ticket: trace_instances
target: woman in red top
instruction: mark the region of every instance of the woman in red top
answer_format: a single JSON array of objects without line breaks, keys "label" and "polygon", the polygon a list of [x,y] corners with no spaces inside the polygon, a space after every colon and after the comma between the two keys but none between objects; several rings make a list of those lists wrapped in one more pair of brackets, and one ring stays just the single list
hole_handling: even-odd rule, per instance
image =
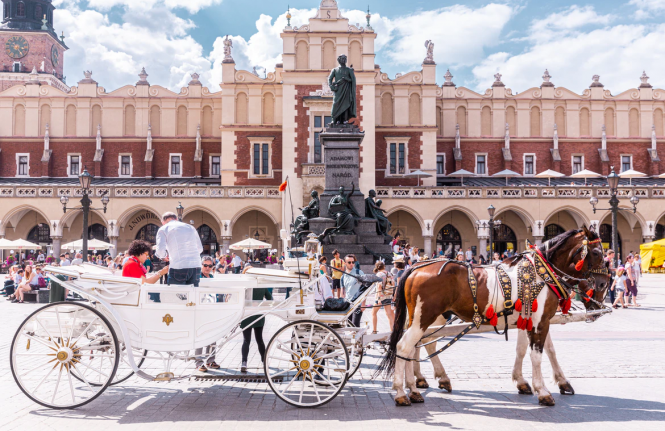
[{"label": "woman in red top", "polygon": [[148,242],[141,240],[135,240],[130,244],[128,252],[130,256],[129,259],[123,267],[122,274],[123,277],[137,278],[141,278],[143,283],[152,284],[156,283],[162,276],[168,274],[168,266],[148,277],[147,274],[147,270],[144,266],[144,262],[148,259],[151,250],[151,246]]}]

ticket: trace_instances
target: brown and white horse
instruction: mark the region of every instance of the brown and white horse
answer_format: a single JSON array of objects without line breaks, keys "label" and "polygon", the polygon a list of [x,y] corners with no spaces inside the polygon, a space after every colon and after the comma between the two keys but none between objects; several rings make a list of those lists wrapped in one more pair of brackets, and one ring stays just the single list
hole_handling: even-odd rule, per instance
[{"label": "brown and white horse", "polygon": [[[394,376],[393,387],[397,392],[395,399],[396,405],[409,405],[413,402],[424,402],[417,386],[426,387],[422,375],[414,376],[414,361],[407,361],[401,358],[416,358],[416,347],[431,326],[442,325],[451,313],[470,323],[474,315],[474,302],[469,283],[468,269],[464,266],[440,261],[435,263],[415,265],[401,278],[396,295],[396,313],[394,329],[391,337],[389,349],[379,367],[379,371]],[[598,304],[591,301],[586,304],[588,309],[599,308],[610,280],[607,274],[597,274],[605,265],[601,244],[596,233],[585,229],[569,231],[543,244],[538,249],[563,286],[578,285],[583,292],[592,287],[594,298]],[[513,374],[519,393],[532,394],[531,388],[522,375],[522,361],[530,344],[533,369],[532,385],[542,405],[554,405],[554,400],[544,383],[541,370],[542,352],[547,352],[554,371],[554,378],[562,393],[575,393],[558,364],[549,332],[550,319],[556,314],[559,299],[552,289],[545,287],[539,293],[536,299],[540,305],[531,316],[533,323],[532,331],[518,330],[517,353]],[[477,284],[477,304],[482,316],[491,304],[497,313],[504,309],[504,298],[495,267],[478,267],[473,269]],[[510,299],[514,303],[518,298],[518,264],[528,258],[523,255],[517,255],[503,262],[502,267],[508,275],[512,286]],[[439,387],[451,391],[452,387],[443,367],[437,357],[432,357],[436,376],[439,380]],[[425,346],[430,354],[435,351],[435,343]],[[516,312],[508,320],[513,326],[518,317]],[[404,389],[405,378],[409,393],[408,398]],[[585,257],[580,255],[587,244],[587,253]],[[408,312],[408,329],[404,332]],[[543,281],[538,274],[537,281]]]}]

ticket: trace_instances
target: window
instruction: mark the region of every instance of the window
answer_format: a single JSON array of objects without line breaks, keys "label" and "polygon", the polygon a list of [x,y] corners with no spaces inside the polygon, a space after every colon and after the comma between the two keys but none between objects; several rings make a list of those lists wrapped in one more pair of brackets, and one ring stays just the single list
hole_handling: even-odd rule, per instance
[{"label": "window", "polygon": [[406,143],[401,143],[394,142],[389,144],[390,152],[389,169],[390,175],[404,175],[406,172]]},{"label": "window", "polygon": [[41,223],[36,226],[32,228],[27,237],[27,241],[38,244],[52,244],[52,239],[50,236],[50,228],[48,224]]},{"label": "window", "polygon": [[251,159],[249,172],[251,177],[263,177],[272,175],[271,166],[271,143],[274,138],[270,137],[262,137],[258,138],[249,138],[251,147]]},{"label": "window", "polygon": [[68,176],[73,177],[78,177],[81,173],[81,156],[79,155],[69,155],[68,158],[69,163],[68,164]]},{"label": "window", "polygon": [[24,17],[26,16],[25,5],[23,2],[19,2],[17,6],[17,16],[20,17]]},{"label": "window", "polygon": [[572,158],[572,173],[574,174],[579,172],[583,170],[584,168],[584,156],[580,155],[573,155]]},{"label": "window", "polygon": [[524,168],[523,175],[534,175],[535,173],[535,164],[536,156],[533,154],[524,154]]},{"label": "window", "polygon": [[621,155],[621,172],[624,172],[632,169],[632,155]]},{"label": "window", "polygon": [[221,172],[221,156],[211,156],[210,163],[210,175],[213,176],[220,176]]},{"label": "window", "polygon": [[324,130],[326,125],[332,122],[332,116],[314,116],[314,134],[313,157],[313,163],[323,163],[322,146],[320,140],[320,135]]},{"label": "window", "polygon": [[4,17],[7,18],[9,17],[9,3],[5,3],[4,6]]},{"label": "window", "polygon": [[181,155],[176,155],[172,154],[170,157],[170,176],[180,176],[182,175],[181,170]]},{"label": "window", "polygon": [[445,153],[438,153],[436,156],[436,168],[437,182],[437,186],[441,186],[444,184],[439,184],[439,179],[444,177],[445,175]]},{"label": "window", "polygon": [[35,19],[39,20],[40,22],[43,18],[43,14],[41,5],[37,5],[35,8]]},{"label": "window", "polygon": [[476,154],[476,163],[475,174],[480,175],[486,175],[487,173],[487,155],[485,154]]},{"label": "window", "polygon": [[19,62],[14,62],[13,64],[12,71],[15,73],[20,73],[21,71],[21,63]]},{"label": "window", "polygon": [[16,175],[19,176],[29,176],[29,154],[20,154],[20,153],[16,155],[17,167]]},{"label": "window", "polygon": [[132,166],[131,155],[120,155],[120,170],[119,175],[122,176],[131,176],[132,174]]}]

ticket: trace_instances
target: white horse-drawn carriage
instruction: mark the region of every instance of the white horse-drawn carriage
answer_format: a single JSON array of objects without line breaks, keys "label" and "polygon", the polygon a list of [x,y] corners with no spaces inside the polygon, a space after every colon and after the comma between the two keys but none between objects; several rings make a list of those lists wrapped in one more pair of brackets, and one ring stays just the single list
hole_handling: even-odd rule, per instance
[{"label": "white horse-drawn carriage", "polygon": [[[346,312],[325,312],[316,302],[320,279],[317,271],[312,269],[313,260],[302,259],[290,261],[292,270],[252,269],[241,275],[226,275],[211,279],[201,279],[199,287],[174,285],[142,284],[140,279],[114,276],[105,269],[91,265],[73,266],[63,268],[47,267],[46,272],[68,278],[60,283],[89,302],[64,302],[49,304],[32,313],[20,326],[13,340],[10,356],[12,373],[23,392],[35,402],[50,408],[74,408],[90,402],[102,394],[107,387],[125,381],[133,374],[151,381],[167,381],[190,377],[196,370],[195,362],[212,358],[232,339],[241,334],[240,323],[243,319],[257,317],[252,323],[266,316],[275,316],[287,323],[274,334],[267,346],[264,367],[267,382],[278,397],[289,404],[301,407],[316,407],[331,401],[360,366],[364,349],[363,340],[366,329],[353,327],[346,321],[351,312],[364,301],[370,290],[361,295]],[[291,288],[290,297],[279,301],[253,301],[253,288]],[[163,364],[159,372],[140,368],[146,360]]]}]

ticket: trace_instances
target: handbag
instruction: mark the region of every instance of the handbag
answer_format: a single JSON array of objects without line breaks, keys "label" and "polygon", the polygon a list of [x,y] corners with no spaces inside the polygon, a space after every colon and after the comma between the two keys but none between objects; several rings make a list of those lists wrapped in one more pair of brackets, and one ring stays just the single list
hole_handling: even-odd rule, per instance
[{"label": "handbag", "polygon": [[40,289],[44,289],[47,288],[47,283],[44,277],[39,277],[38,280],[38,286]]},{"label": "handbag", "polygon": [[324,311],[346,311],[350,307],[350,303],[343,298],[328,298],[325,302],[323,308]]}]

